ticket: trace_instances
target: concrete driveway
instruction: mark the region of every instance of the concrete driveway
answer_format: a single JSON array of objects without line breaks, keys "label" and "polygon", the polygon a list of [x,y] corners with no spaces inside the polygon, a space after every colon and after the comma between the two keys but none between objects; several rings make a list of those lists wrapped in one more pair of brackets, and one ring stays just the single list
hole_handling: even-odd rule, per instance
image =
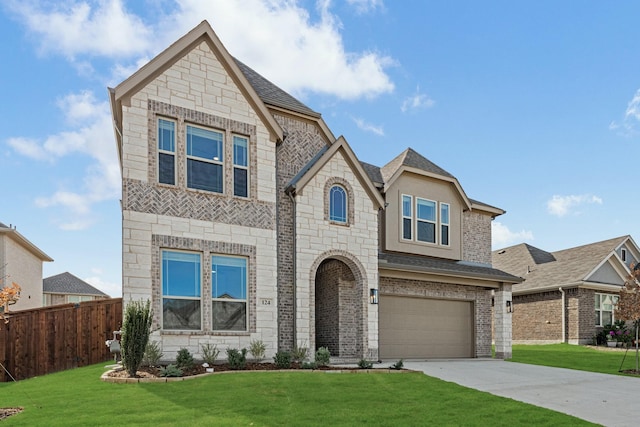
[{"label": "concrete driveway", "polygon": [[427,375],[468,387],[572,415],[585,420],[607,426],[640,426],[640,378],[636,378],[516,363],[493,359],[458,359],[458,360],[405,361],[404,365],[407,369],[422,371]]}]

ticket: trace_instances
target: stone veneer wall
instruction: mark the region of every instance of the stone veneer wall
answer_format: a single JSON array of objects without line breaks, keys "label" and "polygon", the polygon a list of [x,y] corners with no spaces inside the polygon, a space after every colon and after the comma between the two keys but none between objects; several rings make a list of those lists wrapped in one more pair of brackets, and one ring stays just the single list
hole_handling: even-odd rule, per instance
[{"label": "stone veneer wall", "polygon": [[475,212],[465,211],[463,214],[463,241],[462,256],[462,260],[487,264],[491,264],[491,216]]},{"label": "stone veneer wall", "polygon": [[295,225],[293,203],[284,190],[294,177],[320,150],[326,146],[326,142],[318,126],[289,116],[274,114],[275,118],[287,135],[285,139],[277,148],[277,262],[278,292],[278,347],[282,350],[291,350],[296,345],[294,329],[295,322],[294,317],[295,310],[294,291],[294,229]]},{"label": "stone veneer wall", "polygon": [[380,276],[380,293],[399,296],[408,296],[473,301],[475,324],[474,330],[475,344],[475,357],[491,357],[492,327],[491,293],[482,287],[475,287],[426,281],[392,278]]}]

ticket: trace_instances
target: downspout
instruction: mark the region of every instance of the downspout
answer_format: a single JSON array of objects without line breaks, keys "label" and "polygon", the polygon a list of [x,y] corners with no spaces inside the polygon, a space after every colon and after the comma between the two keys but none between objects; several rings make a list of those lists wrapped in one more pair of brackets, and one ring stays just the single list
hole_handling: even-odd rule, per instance
[{"label": "downspout", "polygon": [[291,191],[287,192],[287,193],[292,202],[293,224],[292,239],[292,263],[293,287],[292,291],[293,301],[292,307],[293,313],[292,319],[293,325],[293,346],[292,351],[297,345],[297,294],[296,290],[297,286],[297,269],[296,265],[297,261],[296,250],[296,200]]},{"label": "downspout", "polygon": [[565,302],[565,292],[562,287],[558,288],[561,293],[561,313],[562,335],[562,343],[566,343],[566,331],[565,326],[566,328],[565,307],[566,307]]}]

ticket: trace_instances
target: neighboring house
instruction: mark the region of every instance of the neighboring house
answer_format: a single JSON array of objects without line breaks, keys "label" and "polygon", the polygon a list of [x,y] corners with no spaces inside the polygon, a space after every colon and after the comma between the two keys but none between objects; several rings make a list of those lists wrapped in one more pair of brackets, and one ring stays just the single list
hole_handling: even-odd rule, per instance
[{"label": "neighboring house", "polygon": [[19,233],[15,226],[10,226],[0,223],[0,287],[11,286],[13,282],[18,284],[21,289],[20,297],[15,304],[10,306],[10,310],[14,311],[42,307],[42,280],[43,262],[50,262],[54,260]]},{"label": "neighboring house", "polygon": [[640,260],[640,251],[630,235],[554,252],[548,252],[526,244],[522,244],[494,251],[492,257],[494,267],[526,279],[513,287],[513,341],[517,343],[543,343],[566,342],[573,344],[589,344],[600,329],[615,320],[614,307],[618,294],[628,275],[630,266]]},{"label": "neighboring house", "polygon": [[43,300],[45,306],[55,305],[69,303],[77,303],[85,301],[90,301],[100,299],[109,298],[108,295],[68,272],[59,274],[43,279]]},{"label": "neighboring house", "polygon": [[267,356],[299,346],[328,347],[333,356],[346,360],[423,357],[491,357],[491,303],[495,301],[496,356],[507,357],[511,354],[511,320],[506,308],[511,299],[511,286],[522,279],[491,267],[491,220],[505,211],[468,198],[456,178],[409,148],[382,168],[360,162],[343,136],[336,138],[318,114],[230,55],[205,20],[109,93],[122,176],[123,254],[123,301],[150,300],[155,314],[152,340],[161,341],[164,354],[171,359],[182,346],[199,355],[205,343],[234,348],[248,347],[253,339],[267,344]]}]

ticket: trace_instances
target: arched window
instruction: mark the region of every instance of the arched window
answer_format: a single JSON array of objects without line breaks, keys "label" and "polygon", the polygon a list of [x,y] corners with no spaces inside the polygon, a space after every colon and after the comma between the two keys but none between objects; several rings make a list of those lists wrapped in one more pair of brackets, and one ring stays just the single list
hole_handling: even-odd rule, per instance
[{"label": "arched window", "polygon": [[329,196],[330,200],[329,213],[329,219],[332,221],[342,223],[347,223],[347,194],[344,188],[338,185],[335,185],[331,187]]}]

